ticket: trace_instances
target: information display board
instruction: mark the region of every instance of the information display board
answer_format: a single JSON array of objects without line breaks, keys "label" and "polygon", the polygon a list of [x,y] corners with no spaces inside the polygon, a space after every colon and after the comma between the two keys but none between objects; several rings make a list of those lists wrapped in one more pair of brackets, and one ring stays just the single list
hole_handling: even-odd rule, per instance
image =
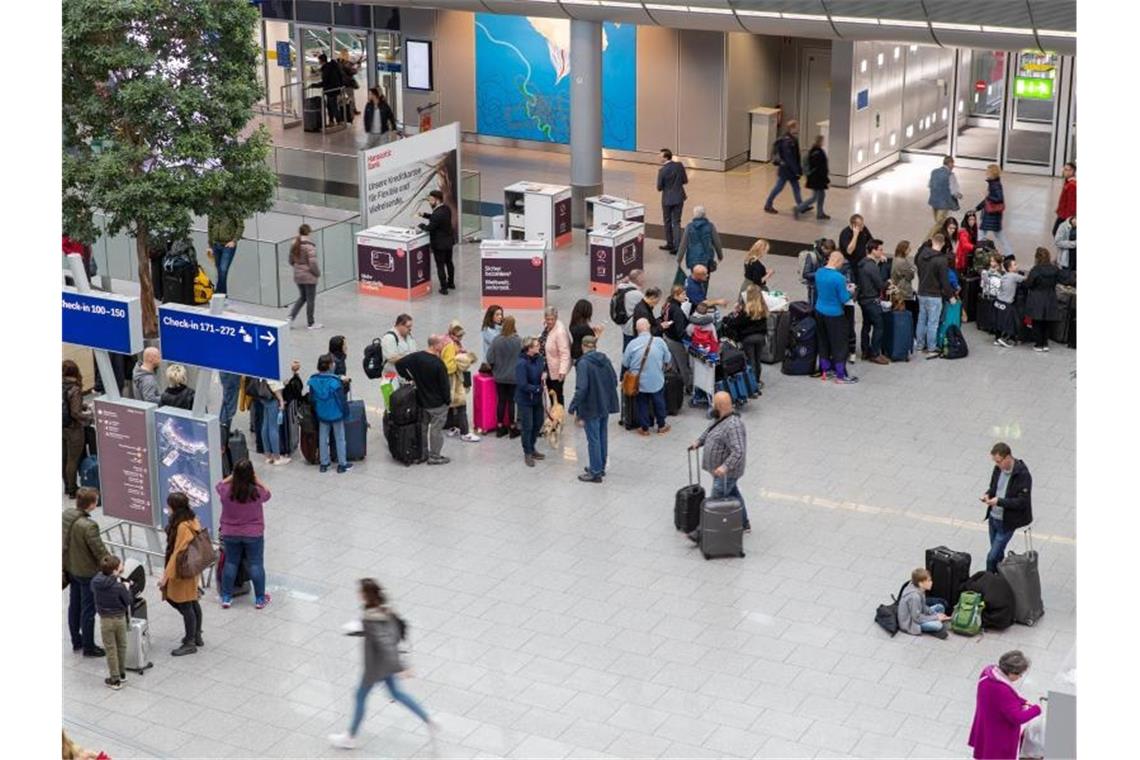
[{"label": "information display board", "polygon": [[545,309],[546,275],[546,241],[484,240],[480,246],[481,266],[481,292],[483,309],[495,303],[506,309]]},{"label": "information display board", "polygon": [[161,407],[154,412],[157,493],[158,503],[162,509],[161,525],[165,527],[167,520],[164,509],[168,495],[173,492],[182,492],[186,494],[203,527],[208,527],[216,538],[221,509],[213,486],[222,479],[220,430],[217,415],[195,417],[188,411],[171,407]]},{"label": "information display board", "polygon": [[153,417],[154,404],[128,399],[114,401],[101,397],[94,400],[94,410],[102,508],[106,517],[152,527],[160,525],[160,510],[155,510],[155,490],[152,470],[154,446]]},{"label": "information display board", "polygon": [[79,293],[74,287],[64,287],[62,293],[62,342],[123,354],[134,354],[143,350],[140,303],[138,298],[101,292]]},{"label": "information display board", "polygon": [[416,229],[382,226],[376,226],[360,232],[356,237],[360,292],[394,299],[407,300],[426,295],[431,291],[431,260],[428,234]]},{"label": "information display board", "polygon": [[611,295],[619,281],[635,269],[643,269],[644,255],[644,224],[640,222],[619,221],[600,227],[595,227],[588,236],[590,263],[590,291],[602,295]]},{"label": "information display board", "polygon": [[279,380],[290,376],[289,364],[292,356],[287,347],[289,332],[285,321],[233,314],[212,315],[200,307],[164,303],[159,308],[159,333],[164,361],[184,364],[254,377]]}]

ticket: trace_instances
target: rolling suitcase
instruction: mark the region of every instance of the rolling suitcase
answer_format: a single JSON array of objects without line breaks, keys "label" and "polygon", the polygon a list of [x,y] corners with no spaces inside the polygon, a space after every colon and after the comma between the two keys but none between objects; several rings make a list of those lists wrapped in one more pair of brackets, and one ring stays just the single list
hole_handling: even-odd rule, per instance
[{"label": "rolling suitcase", "polygon": [[697,475],[697,481],[693,483],[693,459],[699,456],[699,449],[689,449],[687,459],[689,470],[689,484],[678,490],[675,497],[674,516],[674,525],[676,530],[689,533],[698,528],[700,524],[701,507],[705,499],[706,493],[700,482],[700,466],[698,460]]},{"label": "rolling suitcase", "polygon": [[933,586],[927,595],[951,602],[958,599],[964,585],[970,576],[971,557],[969,553],[952,551],[943,545],[925,551],[925,567],[932,574]]},{"label": "rolling suitcase", "polygon": [[743,503],[733,496],[714,499],[706,498],[702,504],[700,515],[700,551],[706,560],[718,557],[744,557],[743,544]]},{"label": "rolling suitcase", "polygon": [[790,317],[788,309],[776,312],[771,312],[766,322],[767,330],[766,338],[761,351],[761,362],[769,364],[775,364],[783,361],[789,333]]},{"label": "rolling suitcase", "polygon": [[128,623],[126,652],[125,661],[122,665],[124,669],[140,674],[153,666],[150,657],[151,641],[150,643],[148,619],[143,618],[131,618]]},{"label": "rolling suitcase", "polygon": [[1063,344],[1067,344],[1069,340],[1069,332],[1072,323],[1071,312],[1073,308],[1074,290],[1058,285],[1056,289],[1058,308],[1058,319],[1052,323],[1049,337],[1051,341]]},{"label": "rolling suitcase", "polygon": [[[365,459],[367,452],[367,431],[369,426],[367,421],[365,405],[362,399],[348,402],[348,416],[345,421],[345,431],[346,459],[350,461],[359,461]],[[330,450],[335,453],[335,436],[332,436]]]},{"label": "rolling suitcase", "polygon": [[1006,556],[998,565],[998,573],[1007,580],[1013,592],[1014,610],[1013,616],[1014,622],[1030,626],[1034,625],[1044,614],[1044,610],[1038,564],[1038,554],[1032,547],[1031,532],[1026,530],[1027,550],[1023,555],[1008,551]]},{"label": "rolling suitcase", "polygon": [[815,372],[818,355],[817,340],[816,334],[817,324],[814,316],[808,315],[800,319],[792,325],[788,339],[786,353],[781,366],[781,373],[788,375],[810,375]]},{"label": "rolling suitcase", "polygon": [[621,403],[620,418],[622,426],[627,430],[633,430],[639,427],[639,423],[637,418],[636,397],[631,397],[620,394],[621,398]]},{"label": "rolling suitcase", "polygon": [[674,416],[679,414],[684,404],[684,382],[679,373],[671,370],[665,372],[665,383],[664,390],[665,396],[666,412],[668,416]]},{"label": "rolling suitcase", "polygon": [[407,466],[424,462],[427,458],[426,442],[424,438],[424,428],[418,420],[411,423],[395,424],[391,415],[386,412],[382,419],[382,431],[393,459]]},{"label": "rolling suitcase", "polygon": [[247,440],[245,434],[237,430],[232,430],[225,437],[225,448],[223,454],[223,473],[225,477],[232,473],[234,463],[250,458]]},{"label": "rolling suitcase", "polygon": [[392,418],[392,424],[401,425],[412,423],[418,423],[420,419],[420,411],[416,397],[415,386],[410,382],[404,382],[400,387],[393,391],[389,400],[388,411]]},{"label": "rolling suitcase", "polygon": [[474,431],[479,434],[495,431],[502,424],[495,419],[497,408],[497,387],[492,375],[477,373],[472,379],[473,413],[473,423]]},{"label": "rolling suitcase", "polygon": [[883,332],[882,351],[892,362],[909,361],[914,345],[914,324],[909,311],[884,311],[883,318]]},{"label": "rolling suitcase", "polygon": [[[251,579],[249,573],[249,567],[247,559],[243,556],[241,561],[238,566],[237,574],[233,586],[233,596],[239,596],[248,594],[251,590]],[[218,558],[215,573],[217,580],[217,589],[220,596],[222,588],[221,580],[227,558],[223,545],[218,551]]]},{"label": "rolling suitcase", "polygon": [[976,306],[975,323],[978,330],[989,333],[993,332],[995,328],[995,320],[994,299],[984,296],[979,296]]},{"label": "rolling suitcase", "polygon": [[981,284],[981,279],[979,275],[972,274],[961,278],[960,302],[963,306],[962,315],[962,322],[967,322],[976,321],[977,304],[980,298]]}]

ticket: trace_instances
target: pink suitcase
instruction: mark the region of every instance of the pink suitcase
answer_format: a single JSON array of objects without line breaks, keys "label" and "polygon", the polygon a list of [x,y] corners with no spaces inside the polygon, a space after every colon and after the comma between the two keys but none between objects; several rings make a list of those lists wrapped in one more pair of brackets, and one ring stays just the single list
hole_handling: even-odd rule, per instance
[{"label": "pink suitcase", "polygon": [[473,426],[478,433],[483,433],[495,430],[498,426],[495,419],[497,404],[497,394],[496,385],[492,376],[488,374],[476,373],[473,377],[472,385],[473,401]]}]

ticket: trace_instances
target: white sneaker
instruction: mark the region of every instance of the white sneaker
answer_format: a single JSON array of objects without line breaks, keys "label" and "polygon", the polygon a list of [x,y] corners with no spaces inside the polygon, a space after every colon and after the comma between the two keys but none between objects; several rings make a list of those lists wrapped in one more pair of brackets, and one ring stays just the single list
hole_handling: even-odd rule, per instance
[{"label": "white sneaker", "polygon": [[323,328],[323,324],[319,323],[315,323],[313,324],[308,326],[307,329],[310,330],[318,330],[322,328]]},{"label": "white sneaker", "polygon": [[270,464],[281,465],[285,465],[291,462],[291,457],[285,456],[278,457],[274,462]]},{"label": "white sneaker", "polygon": [[355,749],[358,745],[355,738],[348,734],[333,734],[328,736],[328,740],[332,746],[342,749]]},{"label": "white sneaker", "polygon": [[480,436],[470,433],[460,436],[462,441],[475,443],[481,440]]},{"label": "white sneaker", "polygon": [[459,435],[459,429],[455,427],[451,427],[445,431],[447,436],[451,437],[455,437]]}]

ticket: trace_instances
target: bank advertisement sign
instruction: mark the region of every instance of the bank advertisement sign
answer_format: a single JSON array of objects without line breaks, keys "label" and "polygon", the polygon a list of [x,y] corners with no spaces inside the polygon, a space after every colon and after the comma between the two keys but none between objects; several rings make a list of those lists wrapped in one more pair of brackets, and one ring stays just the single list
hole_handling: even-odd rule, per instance
[{"label": "bank advertisement sign", "polygon": [[154,405],[148,403],[126,399],[115,401],[100,397],[94,400],[95,426],[103,513],[106,517],[147,526],[158,526],[158,513],[155,508],[152,456],[151,416]]},{"label": "bank advertisement sign", "polygon": [[481,257],[481,286],[482,304],[484,308],[496,304],[507,309],[543,309],[545,305],[546,277],[546,244],[542,241],[515,241],[491,240],[482,242],[480,251]]},{"label": "bank advertisement sign", "polygon": [[405,300],[425,295],[430,292],[431,258],[427,235],[414,231],[394,229],[385,234],[385,228],[369,229],[356,238],[357,249],[359,290],[364,293]]},{"label": "bank advertisement sign", "polygon": [[[160,505],[165,508],[167,498],[172,491],[185,493],[202,526],[211,530],[212,535],[216,536],[218,515],[216,509],[213,485],[221,479],[220,452],[220,439],[217,417],[213,415],[197,418],[185,410],[161,407],[154,412],[157,468],[157,492]],[[167,516],[162,512],[162,526],[167,524]]]},{"label": "bank advertisement sign", "polygon": [[455,236],[458,241],[460,216],[459,197],[459,123],[455,122],[405,138],[396,140],[360,151],[359,158],[363,189],[361,196],[361,219],[366,228],[382,225],[396,227],[411,228],[426,220],[421,215],[431,210],[427,200],[429,191],[438,190],[443,194],[443,201],[451,210]]}]

